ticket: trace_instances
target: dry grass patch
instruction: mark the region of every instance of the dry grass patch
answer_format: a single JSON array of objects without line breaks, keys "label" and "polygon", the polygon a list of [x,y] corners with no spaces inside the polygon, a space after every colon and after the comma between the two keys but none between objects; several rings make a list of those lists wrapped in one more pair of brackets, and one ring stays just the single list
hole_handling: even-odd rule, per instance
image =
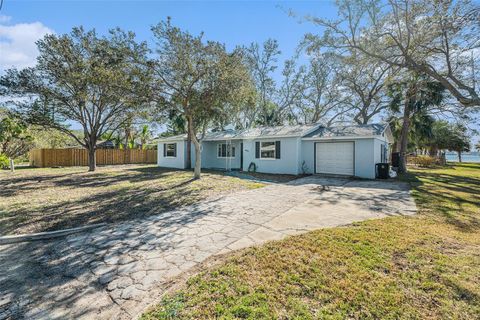
[{"label": "dry grass patch", "polygon": [[417,170],[402,178],[412,183],[414,196],[420,210],[419,215],[412,217],[393,217],[360,223],[347,227],[320,230],[238,252],[228,257],[226,261],[190,279],[183,289],[169,295],[155,308],[143,315],[143,319],[364,319],[475,319],[480,313],[480,164],[466,164],[442,169]]},{"label": "dry grass patch", "polygon": [[169,170],[150,165],[126,165],[123,166],[100,167],[97,172],[90,173],[83,167],[65,168],[19,169],[13,174],[7,171],[0,171],[0,234],[25,233],[60,229],[102,222],[111,222],[149,216],[168,210],[191,204],[203,199],[235,191],[262,187],[262,184],[227,176],[217,172],[205,172],[200,180],[192,180],[192,173],[187,171]]}]

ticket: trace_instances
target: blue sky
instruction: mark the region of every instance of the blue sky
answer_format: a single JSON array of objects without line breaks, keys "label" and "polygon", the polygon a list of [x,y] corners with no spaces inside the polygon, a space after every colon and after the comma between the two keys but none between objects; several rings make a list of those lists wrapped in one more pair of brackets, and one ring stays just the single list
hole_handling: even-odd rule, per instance
[{"label": "blue sky", "polygon": [[[94,28],[100,33],[106,33],[108,29],[116,27],[135,32],[138,40],[147,41],[153,47],[154,42],[150,28],[168,17],[172,18],[173,24],[193,34],[204,32],[206,39],[218,41],[226,44],[227,48],[231,49],[238,45],[248,45],[253,42],[262,42],[269,38],[278,39],[282,53],[279,62],[280,67],[284,61],[293,55],[298,44],[306,32],[315,32],[319,28],[307,22],[301,23],[299,18],[288,17],[289,9],[300,16],[311,15],[333,16],[336,11],[332,1],[155,1],[118,1],[106,0],[74,1],[4,0],[3,8],[0,14],[0,74],[9,67],[26,67],[34,65],[37,52],[34,42],[48,33],[69,33],[73,27],[82,25],[86,29]],[[278,68],[276,74],[279,78],[282,68]],[[74,128],[78,124],[72,123]]]},{"label": "blue sky", "polygon": [[[229,49],[237,45],[247,45],[252,42],[262,42],[270,37],[278,40],[282,51],[282,59],[290,57],[294,52],[295,48],[306,32],[318,32],[318,28],[307,22],[301,23],[296,19],[288,16],[287,11],[291,9],[301,16],[309,14],[333,17],[336,11],[332,1],[163,1],[72,1],[68,0],[58,1],[4,0],[3,8],[0,14],[3,15],[4,25],[31,24],[36,23],[56,33],[65,33],[70,31],[72,27],[82,25],[87,29],[94,28],[101,33],[106,32],[110,28],[118,26],[126,30],[134,31],[137,35],[138,39],[153,42],[150,27],[169,16],[175,25],[187,30],[194,34],[204,32],[207,39],[220,41],[226,44]],[[0,68],[6,68],[5,63],[0,63]]]},{"label": "blue sky", "polygon": [[36,49],[34,42],[49,32],[61,34],[69,32],[73,27],[82,25],[87,29],[94,28],[101,33],[118,26],[125,30],[135,31],[138,39],[147,41],[153,46],[151,26],[170,16],[174,24],[194,34],[204,31],[206,39],[219,41],[226,44],[229,49],[239,45],[247,45],[253,42],[262,42],[269,38],[278,40],[282,54],[279,62],[292,56],[298,44],[307,32],[321,33],[321,29],[301,19],[289,17],[288,11],[292,10],[299,18],[307,15],[320,16],[326,18],[335,18],[336,12],[333,1],[170,1],[140,0],[136,1],[106,0],[66,0],[58,1],[22,0],[4,0],[3,7],[0,13],[0,74],[7,68],[12,66],[21,67],[30,66],[35,63]]}]

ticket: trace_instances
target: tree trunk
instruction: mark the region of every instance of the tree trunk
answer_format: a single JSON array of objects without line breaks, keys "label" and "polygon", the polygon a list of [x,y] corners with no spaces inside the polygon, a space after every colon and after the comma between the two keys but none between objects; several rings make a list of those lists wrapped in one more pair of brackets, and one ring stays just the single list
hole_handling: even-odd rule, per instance
[{"label": "tree trunk", "polygon": [[200,179],[201,175],[201,147],[200,143],[196,137],[195,136],[192,140],[193,144],[194,142],[195,150],[195,160],[194,175],[194,179]]},{"label": "tree trunk", "polygon": [[95,146],[89,146],[88,152],[89,162],[89,171],[93,172],[94,171],[96,170],[96,153]]},{"label": "tree trunk", "polygon": [[446,164],[446,156],[445,152],[441,152],[440,157],[440,161],[442,166],[445,166]]},{"label": "tree trunk", "polygon": [[14,161],[11,157],[9,160],[10,160],[10,169],[12,173],[16,170],[15,169]]},{"label": "tree trunk", "polygon": [[129,153],[130,153],[128,149],[129,149],[128,144],[129,146],[129,140],[131,133],[130,123],[129,125],[128,123],[124,130],[125,136],[125,143],[124,160],[124,164],[128,164],[130,160],[129,157]]},{"label": "tree trunk", "polygon": [[192,142],[190,130],[188,129],[187,137],[187,141],[186,152],[187,152],[186,159],[186,169],[191,169],[191,144]]},{"label": "tree trunk", "polygon": [[194,145],[195,149],[195,158],[194,175],[194,179],[200,179],[201,177],[201,147],[200,142],[199,142],[194,129],[193,120],[191,116],[187,116],[188,127],[188,131],[190,132],[191,139]]},{"label": "tree trunk", "polygon": [[459,163],[461,163],[462,162],[461,151],[457,151],[458,155]]},{"label": "tree trunk", "polygon": [[403,173],[407,172],[407,156],[408,140],[408,136],[410,128],[410,119],[411,107],[415,102],[416,96],[415,84],[409,87],[406,93],[404,108],[403,120],[402,127],[399,144],[398,143],[399,151],[399,164],[398,173]]}]

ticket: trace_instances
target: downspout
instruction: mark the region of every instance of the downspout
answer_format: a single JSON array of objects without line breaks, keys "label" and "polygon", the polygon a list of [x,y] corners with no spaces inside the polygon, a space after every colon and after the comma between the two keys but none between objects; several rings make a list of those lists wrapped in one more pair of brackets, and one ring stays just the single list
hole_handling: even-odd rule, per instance
[{"label": "downspout", "polygon": [[230,149],[229,148],[230,152],[230,156],[228,158],[228,165],[229,169],[227,170],[231,171],[231,161],[232,153],[231,140],[228,140],[228,146]]}]

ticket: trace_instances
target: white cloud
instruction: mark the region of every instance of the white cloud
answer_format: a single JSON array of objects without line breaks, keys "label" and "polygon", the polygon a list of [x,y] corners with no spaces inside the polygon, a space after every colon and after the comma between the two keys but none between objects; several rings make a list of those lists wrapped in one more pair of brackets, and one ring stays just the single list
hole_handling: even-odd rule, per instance
[{"label": "white cloud", "polygon": [[28,23],[22,23],[10,25],[4,24],[9,21],[9,17],[5,18],[7,16],[0,16],[0,73],[6,69],[14,67],[19,68],[19,69],[32,66],[35,64],[38,51],[35,42],[53,31],[41,23],[40,22]]},{"label": "white cloud", "polygon": [[0,15],[0,23],[8,23],[11,19],[11,17],[9,16],[4,15]]}]

